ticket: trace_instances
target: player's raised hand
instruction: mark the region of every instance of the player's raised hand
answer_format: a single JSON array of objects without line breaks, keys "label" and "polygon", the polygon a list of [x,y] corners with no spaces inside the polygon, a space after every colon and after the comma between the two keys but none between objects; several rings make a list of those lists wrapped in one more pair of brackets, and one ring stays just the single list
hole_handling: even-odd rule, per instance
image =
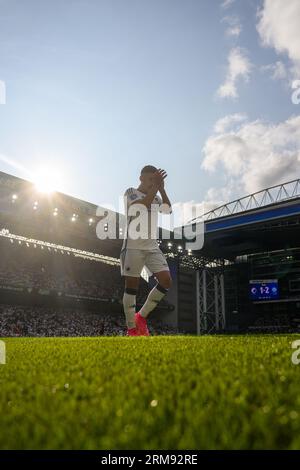
[{"label": "player's raised hand", "polygon": [[160,169],[158,169],[153,175],[153,185],[157,191],[160,186],[161,184],[162,177],[160,173]]},{"label": "player's raised hand", "polygon": [[159,177],[158,175],[159,181],[159,185],[158,187],[159,191],[163,190],[164,188],[164,181],[167,176],[167,175],[166,171],[162,169],[158,169],[157,173],[158,173]]}]

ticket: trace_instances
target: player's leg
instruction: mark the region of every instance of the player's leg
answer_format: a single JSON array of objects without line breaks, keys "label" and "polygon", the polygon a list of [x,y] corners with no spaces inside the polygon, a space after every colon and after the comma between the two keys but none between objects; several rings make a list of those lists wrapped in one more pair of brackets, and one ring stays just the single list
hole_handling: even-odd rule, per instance
[{"label": "player's leg", "polygon": [[137,326],[141,331],[148,331],[146,319],[149,314],[157,305],[167,293],[172,284],[172,280],[169,269],[168,264],[161,250],[158,250],[150,254],[146,261],[146,265],[149,269],[154,275],[158,282],[150,292],[144,304],[141,309],[136,316],[136,320]]},{"label": "player's leg", "polygon": [[172,278],[169,270],[165,270],[158,272],[154,273],[154,275],[157,280],[159,285],[165,289],[167,291],[171,288],[172,284]]},{"label": "player's leg", "polygon": [[135,330],[136,326],[135,320],[136,306],[136,297],[139,285],[139,277],[133,277],[125,276],[125,285],[123,297],[123,307],[126,319],[126,323],[128,331],[128,334],[135,333],[135,331],[130,330]]},{"label": "player's leg", "polygon": [[139,285],[140,277],[140,273],[144,264],[144,254],[139,250],[126,249],[120,256],[121,271],[121,275],[125,277],[125,284],[123,298],[123,307],[126,319],[127,330],[127,335],[137,335],[135,318],[136,308],[136,297]]},{"label": "player's leg", "polygon": [[149,314],[165,296],[170,288],[172,284],[172,279],[169,270],[165,270],[154,273],[155,278],[157,279],[157,283],[150,292],[144,304],[139,313],[142,317],[146,318]]}]

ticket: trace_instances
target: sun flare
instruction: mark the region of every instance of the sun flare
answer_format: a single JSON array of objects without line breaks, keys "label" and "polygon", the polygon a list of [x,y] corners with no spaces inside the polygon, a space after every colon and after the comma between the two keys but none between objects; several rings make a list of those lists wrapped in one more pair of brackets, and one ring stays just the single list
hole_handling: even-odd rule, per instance
[{"label": "sun flare", "polygon": [[56,169],[50,168],[42,168],[35,172],[33,180],[36,190],[41,193],[50,194],[58,190],[61,185],[62,178],[60,173]]}]

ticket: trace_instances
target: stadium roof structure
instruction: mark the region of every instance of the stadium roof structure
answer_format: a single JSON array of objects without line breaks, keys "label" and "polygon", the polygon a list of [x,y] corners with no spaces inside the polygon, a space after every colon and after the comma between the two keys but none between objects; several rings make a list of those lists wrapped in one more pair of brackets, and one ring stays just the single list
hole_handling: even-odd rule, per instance
[{"label": "stadium roof structure", "polygon": [[237,256],[265,251],[293,248],[300,246],[300,178],[279,185],[273,186],[241,198],[214,209],[197,219],[193,219],[184,227],[199,233],[203,230],[204,236],[204,244],[202,248],[195,251],[194,255],[214,258],[233,259]]},{"label": "stadium roof structure", "polygon": [[[0,214],[1,228],[8,228],[11,232],[19,235],[43,240],[47,242],[55,243],[114,256],[119,254],[121,242],[120,233],[125,222],[124,215],[57,191],[48,194],[39,192],[33,183],[15,176],[0,172]],[[97,224],[105,219],[108,215],[116,221],[116,239],[100,239],[97,235]]]},{"label": "stadium roof structure", "polygon": [[[70,214],[75,211],[77,215],[94,216],[96,213],[98,206],[94,204],[58,191],[54,191],[49,194],[38,191],[33,183],[23,179],[0,171],[0,186],[1,204],[0,208],[1,212],[8,211],[12,207],[11,203],[18,204],[23,208],[34,209],[34,205],[38,209],[41,204],[48,209],[56,209],[56,203],[61,205],[60,209],[62,209],[64,213],[69,213]],[[109,209],[101,208],[106,211]],[[87,223],[90,219],[86,219]]]}]

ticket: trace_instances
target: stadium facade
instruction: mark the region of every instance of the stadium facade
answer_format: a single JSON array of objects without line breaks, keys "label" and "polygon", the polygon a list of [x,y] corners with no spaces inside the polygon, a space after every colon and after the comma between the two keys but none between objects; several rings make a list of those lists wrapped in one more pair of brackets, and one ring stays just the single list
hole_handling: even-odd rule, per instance
[{"label": "stadium facade", "polygon": [[196,298],[196,326],[198,334],[209,332],[236,331],[244,332],[254,330],[286,331],[297,328],[300,321],[300,293],[299,289],[300,269],[299,259],[300,235],[300,180],[299,179],[271,187],[236,200],[215,209],[204,215],[200,220],[190,221],[196,232],[198,223],[201,229],[204,222],[204,234],[205,242],[203,248],[194,254],[202,265],[197,269],[195,294]]}]

